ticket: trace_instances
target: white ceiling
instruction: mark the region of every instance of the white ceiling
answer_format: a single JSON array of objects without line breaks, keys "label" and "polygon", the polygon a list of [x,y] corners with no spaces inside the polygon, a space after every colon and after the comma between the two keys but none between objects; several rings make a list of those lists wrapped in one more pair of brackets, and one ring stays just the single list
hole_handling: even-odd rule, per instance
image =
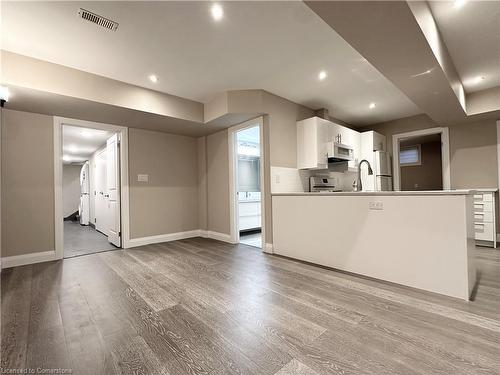
[{"label": "white ceiling", "polygon": [[[4,2],[2,6],[2,49],[75,68],[122,81],[203,102],[209,101],[215,94],[232,89],[263,89],[315,109],[327,107],[331,115],[354,125],[362,125],[414,115],[421,112],[416,106],[302,2],[223,2],[224,19],[217,23],[210,16],[211,2]],[[76,17],[79,6],[119,22],[118,31],[112,32]],[[159,82],[155,85],[146,78],[153,73],[159,76]],[[329,75],[325,81],[319,81],[317,77],[322,69]],[[377,103],[374,109],[368,108],[371,102]]]},{"label": "white ceiling", "polygon": [[[433,15],[464,86],[465,92],[473,92],[500,85],[500,1],[476,1],[469,0],[458,3],[453,1],[429,1]],[[485,76],[484,80],[477,81],[476,77]],[[459,6],[456,4],[464,4]]]},{"label": "white ceiling", "polygon": [[106,141],[114,134],[111,132],[88,128],[84,128],[76,126],[63,125],[63,164],[80,163],[89,160],[90,156],[106,144]]}]

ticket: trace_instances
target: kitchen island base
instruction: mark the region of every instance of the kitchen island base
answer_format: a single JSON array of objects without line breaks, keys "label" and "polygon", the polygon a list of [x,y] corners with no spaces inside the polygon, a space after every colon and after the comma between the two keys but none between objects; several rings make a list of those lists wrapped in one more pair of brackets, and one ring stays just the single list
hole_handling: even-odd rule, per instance
[{"label": "kitchen island base", "polygon": [[367,194],[353,195],[275,194],[272,199],[273,223],[273,250],[276,254],[403,285],[462,299],[468,300],[476,281],[474,258],[475,245],[474,238],[472,195],[468,193],[438,194],[395,194]]}]

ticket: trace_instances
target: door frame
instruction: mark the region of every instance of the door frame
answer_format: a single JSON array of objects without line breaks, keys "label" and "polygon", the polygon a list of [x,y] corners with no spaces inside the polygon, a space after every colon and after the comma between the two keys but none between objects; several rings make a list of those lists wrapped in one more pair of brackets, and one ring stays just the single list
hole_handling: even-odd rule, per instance
[{"label": "door frame", "polygon": [[63,154],[62,129],[63,125],[77,126],[79,127],[110,131],[120,134],[120,179],[121,191],[120,195],[121,205],[121,218],[122,248],[128,248],[130,240],[129,211],[128,143],[128,128],[120,126],[75,119],[60,117],[54,117],[54,206],[55,228],[55,255],[56,259],[62,259],[64,255],[63,203],[62,184],[62,158]]},{"label": "door frame", "polygon": [[237,152],[235,152],[236,140],[236,135],[238,131],[254,127],[259,125],[260,167],[261,210],[261,249],[265,252],[265,240],[266,236],[265,229],[265,210],[266,204],[265,199],[266,195],[265,186],[265,173],[264,168],[265,164],[264,131],[264,121],[262,116],[257,117],[229,128],[228,131],[229,163],[229,190],[230,226],[230,239],[231,243],[237,244],[240,240],[238,219],[239,215],[238,203],[236,190],[237,184]]},{"label": "door frame", "polygon": [[[93,162],[95,163],[97,159],[98,158],[104,153],[106,152],[106,146],[105,146],[100,149],[97,150],[93,155]],[[92,176],[93,187],[95,191],[96,189],[96,178],[95,178],[97,174],[97,165],[94,165],[92,169],[91,178]],[[94,206],[93,210],[94,218],[95,220],[97,216],[96,214],[97,210],[96,199],[94,199]],[[104,234],[105,228],[100,228],[104,230],[104,231],[99,230],[96,225],[98,221],[95,221],[94,224],[96,230]]]},{"label": "door frame", "polygon": [[402,139],[428,135],[439,134],[441,135],[441,146],[442,168],[442,174],[443,190],[451,190],[450,163],[449,136],[449,129],[446,127],[436,127],[432,128],[424,129],[410,132],[395,134],[392,137],[393,151],[393,175],[394,191],[401,191],[401,179],[399,157],[400,144]]}]

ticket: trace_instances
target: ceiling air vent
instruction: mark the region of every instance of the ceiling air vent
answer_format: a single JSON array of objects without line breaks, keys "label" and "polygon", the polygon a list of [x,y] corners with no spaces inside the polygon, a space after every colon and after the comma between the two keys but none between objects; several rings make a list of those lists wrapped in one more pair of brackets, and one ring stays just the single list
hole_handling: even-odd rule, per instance
[{"label": "ceiling air vent", "polygon": [[82,8],[80,8],[78,12],[78,16],[86,20],[106,28],[110,30],[116,31],[118,27],[118,23],[114,21],[113,21],[89,11]]}]

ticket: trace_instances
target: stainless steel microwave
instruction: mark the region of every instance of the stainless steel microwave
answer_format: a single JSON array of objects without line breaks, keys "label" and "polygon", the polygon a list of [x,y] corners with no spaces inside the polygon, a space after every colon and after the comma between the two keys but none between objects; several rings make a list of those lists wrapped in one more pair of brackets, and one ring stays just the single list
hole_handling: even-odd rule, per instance
[{"label": "stainless steel microwave", "polygon": [[341,162],[350,161],[354,160],[354,152],[352,147],[347,145],[332,141],[328,143],[328,162]]}]

